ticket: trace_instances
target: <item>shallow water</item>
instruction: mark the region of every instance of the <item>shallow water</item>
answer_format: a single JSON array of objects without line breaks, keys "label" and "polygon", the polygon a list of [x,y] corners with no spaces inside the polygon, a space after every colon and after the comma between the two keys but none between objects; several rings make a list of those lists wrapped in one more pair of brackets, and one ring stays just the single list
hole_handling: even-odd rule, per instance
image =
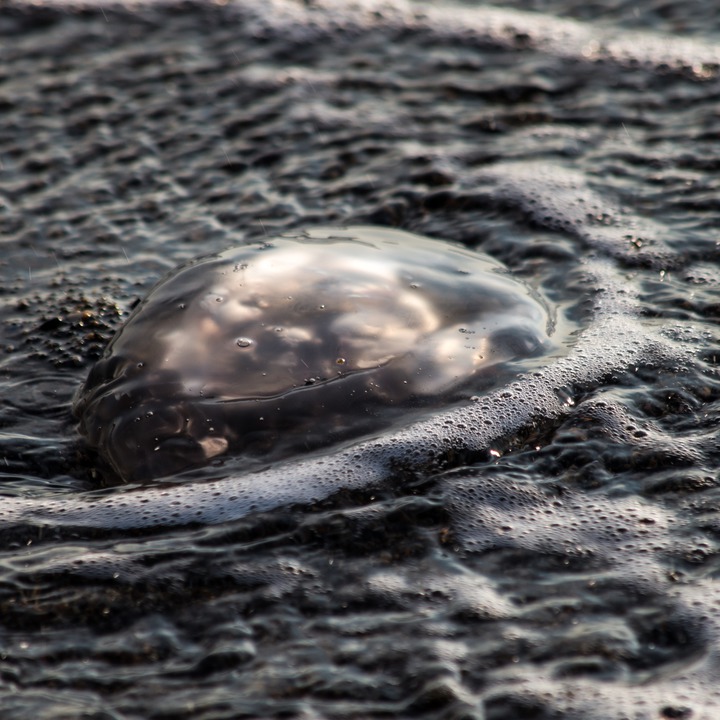
[{"label": "shallow water", "polygon": [[[277,1],[265,10],[248,5],[62,9],[5,5],[0,12],[0,227],[3,240],[0,453],[4,494],[0,562],[0,703],[7,718],[425,717],[430,718],[715,718],[720,711],[716,680],[719,634],[717,443],[718,77],[717,22],[684,4],[634,3],[596,9],[558,0],[526,13],[487,7],[306,5]],[[455,241],[493,256],[550,302],[567,342],[564,353],[466,402],[380,435],[251,473],[240,458],[171,479],[161,487],[98,489],[97,461],[79,440],[70,411],[72,397],[116,330],[159,276],[191,257],[313,224],[381,224]]]}]

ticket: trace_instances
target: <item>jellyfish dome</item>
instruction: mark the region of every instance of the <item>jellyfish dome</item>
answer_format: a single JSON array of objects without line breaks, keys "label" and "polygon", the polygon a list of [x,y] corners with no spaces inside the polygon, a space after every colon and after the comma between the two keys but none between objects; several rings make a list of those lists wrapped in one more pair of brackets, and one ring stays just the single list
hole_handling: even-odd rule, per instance
[{"label": "jellyfish dome", "polygon": [[74,407],[81,433],[124,481],[146,481],[207,464],[211,459],[237,455],[263,463],[380,430],[409,415],[468,398],[511,361],[541,355],[548,347],[550,322],[545,304],[526,286],[514,278],[494,259],[463,247],[401,231],[370,227],[321,228],[234,248],[188,263],[157,284],[118,332],[76,396]]}]

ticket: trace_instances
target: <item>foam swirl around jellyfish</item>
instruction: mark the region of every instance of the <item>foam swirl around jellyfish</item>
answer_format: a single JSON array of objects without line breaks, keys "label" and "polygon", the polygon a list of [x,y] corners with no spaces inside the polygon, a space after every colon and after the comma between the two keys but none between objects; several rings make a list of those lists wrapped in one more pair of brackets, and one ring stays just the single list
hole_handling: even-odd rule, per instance
[{"label": "foam swirl around jellyfish", "polygon": [[230,454],[266,462],[379,430],[408,415],[461,400],[494,383],[509,361],[541,355],[550,347],[551,320],[544,303],[493,259],[462,247],[400,231],[369,227],[324,228],[232,249],[197,260],[175,271],[152,290],[117,334],[79,392],[75,404],[81,432],[124,481],[141,481],[166,476]]}]

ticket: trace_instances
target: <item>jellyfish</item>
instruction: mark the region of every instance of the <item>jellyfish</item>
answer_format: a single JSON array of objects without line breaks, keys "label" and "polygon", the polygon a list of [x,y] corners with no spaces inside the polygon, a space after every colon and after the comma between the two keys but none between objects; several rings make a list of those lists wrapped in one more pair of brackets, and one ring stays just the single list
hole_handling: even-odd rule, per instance
[{"label": "jellyfish", "polygon": [[80,431],[117,477],[127,482],[144,482],[240,455],[250,463],[264,464],[381,431],[405,419],[459,402],[493,383],[516,362],[543,354],[551,344],[553,321],[544,300],[492,258],[466,247],[398,230],[366,226],[341,228],[317,228],[236,247],[187,263],[157,284],[120,329],[78,393],[74,405]]}]

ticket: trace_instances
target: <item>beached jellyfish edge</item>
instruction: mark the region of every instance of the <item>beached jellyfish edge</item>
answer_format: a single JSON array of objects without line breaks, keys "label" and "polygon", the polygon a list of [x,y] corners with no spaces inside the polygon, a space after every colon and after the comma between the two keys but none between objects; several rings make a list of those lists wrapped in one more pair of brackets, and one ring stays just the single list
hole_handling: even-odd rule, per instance
[{"label": "beached jellyfish edge", "polygon": [[78,392],[74,405],[80,432],[122,481],[145,481],[166,476],[231,455],[265,463],[384,429],[426,410],[457,402],[493,384],[493,378],[514,361],[543,355],[551,345],[552,316],[542,299],[491,257],[459,245],[398,230],[368,226],[340,228],[317,228],[235,247],[185,264],[158,283],[122,326]]}]

